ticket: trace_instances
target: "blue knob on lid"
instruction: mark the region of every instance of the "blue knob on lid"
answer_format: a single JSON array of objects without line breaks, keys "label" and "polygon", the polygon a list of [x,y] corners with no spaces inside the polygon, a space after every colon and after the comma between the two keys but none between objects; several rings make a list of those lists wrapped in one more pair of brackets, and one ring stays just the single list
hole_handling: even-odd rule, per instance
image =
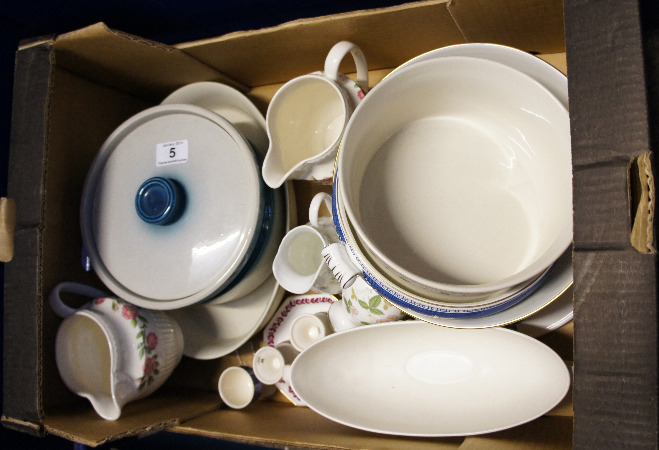
[{"label": "blue knob on lid", "polygon": [[159,225],[167,225],[172,223],[179,218],[185,203],[185,195],[183,189],[176,181],[161,177],[154,177],[145,181],[138,190],[135,201],[135,204],[138,216],[147,223]]}]

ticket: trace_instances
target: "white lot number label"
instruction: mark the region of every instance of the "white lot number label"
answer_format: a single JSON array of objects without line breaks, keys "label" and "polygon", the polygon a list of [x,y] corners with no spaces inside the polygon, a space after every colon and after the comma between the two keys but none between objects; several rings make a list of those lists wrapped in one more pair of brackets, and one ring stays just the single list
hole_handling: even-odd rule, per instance
[{"label": "white lot number label", "polygon": [[162,166],[172,164],[177,164],[186,163],[188,160],[188,140],[179,140],[171,142],[157,144],[156,149],[156,166]]}]

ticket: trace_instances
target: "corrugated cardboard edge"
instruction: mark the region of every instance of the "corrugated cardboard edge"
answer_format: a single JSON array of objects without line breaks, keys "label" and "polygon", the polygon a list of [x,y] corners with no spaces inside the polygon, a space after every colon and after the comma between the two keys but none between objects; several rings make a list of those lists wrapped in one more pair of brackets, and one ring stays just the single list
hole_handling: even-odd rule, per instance
[{"label": "corrugated cardboard edge", "polygon": [[14,199],[4,198],[0,198],[0,262],[8,262],[13,259],[14,251],[14,236],[16,216],[16,205]]},{"label": "corrugated cardboard edge", "polygon": [[640,253],[630,246],[631,223],[629,197],[627,188],[629,161],[652,148],[650,122],[648,112],[648,90],[652,85],[647,77],[639,0],[624,1],[601,1],[565,2],[567,60],[570,77],[569,84],[575,216],[573,263],[575,312],[574,448],[657,448],[659,441],[657,338],[657,255]]},{"label": "corrugated cardboard edge", "polygon": [[[224,83],[244,92],[249,88],[234,79],[212,68],[190,55],[174,47],[112,29],[102,22],[101,22],[58,36],[54,43],[58,59],[58,66],[91,79],[100,80],[111,87],[141,86],[134,95],[159,98],[181,86],[197,81],[212,81]],[[154,70],[167,70],[174,74],[172,83],[165,86],[154,85],[152,75]]]},{"label": "corrugated cardboard edge", "polygon": [[3,415],[1,419],[3,424],[6,428],[21,432],[26,432],[29,434],[37,436],[43,436],[44,432],[43,428],[40,424],[36,424],[32,422],[23,421],[16,419],[12,417],[8,417]]},{"label": "corrugated cardboard edge", "polygon": [[42,341],[42,305],[40,300],[34,301],[42,298],[40,264],[35,264],[35,260],[41,259],[41,250],[43,207],[45,176],[45,163],[43,159],[47,138],[52,52],[52,39],[44,39],[31,42],[17,52],[16,58],[8,181],[8,197],[14,199],[17,205],[14,238],[15,251],[12,263],[5,266],[4,300],[3,422],[14,428],[22,427],[29,433],[39,432],[43,411],[41,389],[43,378],[41,363]]},{"label": "corrugated cardboard edge", "polygon": [[[324,59],[332,45],[341,40],[348,40],[360,47],[366,56],[369,70],[392,69],[412,58],[441,46],[466,42],[465,38],[447,9],[447,0],[429,0],[384,8],[354,11],[335,15],[301,19],[258,30],[233,32],[222,36],[176,45],[182,50],[213,67],[252,86],[283,83],[294,77],[322,69]],[[355,70],[351,58],[345,58],[341,65],[340,72],[349,73]],[[254,61],[266,68],[263,72],[253,70]],[[405,24],[414,23],[412,27]]]},{"label": "corrugated cardboard edge", "polygon": [[656,249],[654,243],[654,220],[655,198],[654,176],[652,170],[651,155],[649,152],[641,155],[630,163],[630,185],[637,185],[640,191],[636,200],[633,204],[637,203],[631,234],[631,244],[638,251],[642,253],[656,253]]},{"label": "corrugated cardboard edge", "polygon": [[255,30],[244,30],[231,32],[220,36],[177,44],[177,48],[184,49],[201,45],[220,42],[244,39],[246,38],[253,39],[263,35],[270,35],[279,33],[281,30],[294,29],[343,20],[347,18],[358,17],[363,15],[382,14],[386,14],[397,11],[417,8],[420,6],[427,6],[447,4],[452,0],[418,0],[416,1],[401,3],[400,5],[381,8],[366,9],[328,15],[293,20],[280,24]]},{"label": "corrugated cardboard edge", "polygon": [[[185,421],[193,419],[198,416],[208,414],[221,407],[221,402],[216,393],[196,391],[183,393],[163,387],[151,396],[138,402],[130,403],[123,408],[121,418],[116,421],[109,421],[102,419],[84,403],[78,403],[76,407],[71,406],[68,410],[50,411],[43,420],[44,431],[50,434],[64,438],[68,440],[95,447],[117,439],[148,434],[178,426]],[[181,402],[183,398],[187,399],[185,407],[175,411],[176,415],[172,415],[167,406],[174,402]],[[89,423],[96,423],[90,428]]]}]

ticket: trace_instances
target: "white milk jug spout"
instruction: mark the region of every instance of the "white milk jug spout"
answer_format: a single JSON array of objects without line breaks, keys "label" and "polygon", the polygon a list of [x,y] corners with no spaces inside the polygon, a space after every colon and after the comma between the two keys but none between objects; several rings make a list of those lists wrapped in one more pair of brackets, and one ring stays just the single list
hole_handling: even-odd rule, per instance
[{"label": "white milk jug spout", "polygon": [[[57,332],[55,345],[57,366],[62,380],[72,392],[88,399],[97,413],[104,419],[115,420],[120,417],[122,409],[127,403],[149,395],[162,385],[180,361],[183,353],[183,336],[177,323],[164,312],[142,309],[88,286],[72,283],[60,283],[52,292],[49,299],[53,311],[64,319]],[[94,299],[78,309],[71,308],[62,301],[61,294],[66,292]]]},{"label": "white milk jug spout", "polygon": [[[324,71],[301,76],[289,81],[278,90],[269,105],[266,117],[266,124],[270,145],[263,163],[262,173],[265,183],[272,188],[278,188],[287,180],[292,179],[331,182],[335,156],[344,130],[353,111],[364,96],[368,88],[368,71],[365,58],[361,50],[351,42],[343,41],[334,45],[326,57]],[[355,62],[357,74],[357,82],[338,72],[340,63],[347,54],[351,54]]]}]

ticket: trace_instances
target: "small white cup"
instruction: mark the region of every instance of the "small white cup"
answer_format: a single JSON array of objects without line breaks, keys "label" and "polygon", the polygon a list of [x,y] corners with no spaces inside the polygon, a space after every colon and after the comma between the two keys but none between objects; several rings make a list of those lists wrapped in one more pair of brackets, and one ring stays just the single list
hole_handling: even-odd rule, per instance
[{"label": "small white cup", "polygon": [[233,366],[224,370],[220,376],[218,383],[218,391],[223,402],[232,409],[243,409],[260,398],[263,393],[264,384],[256,377],[252,368],[247,366]]},{"label": "small white cup", "polygon": [[292,322],[290,330],[290,341],[294,348],[300,352],[317,341],[334,332],[327,313],[318,313],[316,314],[304,314],[299,316]]},{"label": "small white cup", "polygon": [[323,293],[336,294],[341,292],[342,288],[323,260],[322,249],[339,240],[331,217],[319,217],[319,211],[323,202],[331,212],[331,195],[324,193],[319,193],[312,200],[309,211],[309,224],[298,226],[287,233],[282,240],[272,266],[274,276],[283,288],[294,294],[303,294],[312,291]]},{"label": "small white cup", "polygon": [[266,385],[273,385],[280,381],[285,375],[293,361],[299,353],[289,341],[281,343],[275,347],[269,346],[262,347],[255,353],[253,365],[254,373],[259,380]]}]

